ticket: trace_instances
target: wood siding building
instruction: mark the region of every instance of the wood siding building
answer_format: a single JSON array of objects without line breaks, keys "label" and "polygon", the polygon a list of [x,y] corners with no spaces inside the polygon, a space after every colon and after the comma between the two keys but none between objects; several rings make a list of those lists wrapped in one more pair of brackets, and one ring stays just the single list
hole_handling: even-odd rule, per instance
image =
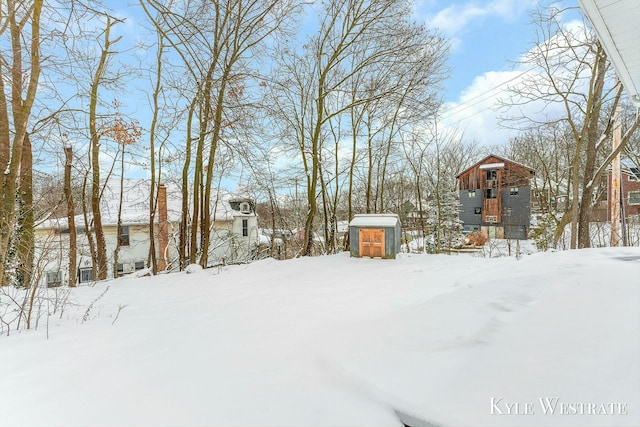
[{"label": "wood siding building", "polygon": [[362,214],[354,216],[349,225],[350,253],[352,257],[365,257],[391,259],[395,259],[397,254],[401,251],[401,227],[399,217],[393,214]]},{"label": "wood siding building", "polygon": [[490,238],[503,238],[526,239],[530,225],[531,207],[531,188],[530,183],[534,173],[531,168],[508,159],[493,155],[489,156],[457,175],[459,185],[460,207],[460,218],[463,223],[463,231],[482,231]]}]

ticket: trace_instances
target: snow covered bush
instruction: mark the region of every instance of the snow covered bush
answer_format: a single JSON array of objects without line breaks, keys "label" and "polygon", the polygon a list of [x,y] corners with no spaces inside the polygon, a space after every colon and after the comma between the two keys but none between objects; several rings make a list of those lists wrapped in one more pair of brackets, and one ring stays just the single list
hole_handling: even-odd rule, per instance
[{"label": "snow covered bush", "polygon": [[537,226],[531,231],[531,237],[534,241],[538,250],[541,251],[546,251],[553,246],[554,235],[556,228],[556,221],[551,214],[544,214],[539,220]]}]

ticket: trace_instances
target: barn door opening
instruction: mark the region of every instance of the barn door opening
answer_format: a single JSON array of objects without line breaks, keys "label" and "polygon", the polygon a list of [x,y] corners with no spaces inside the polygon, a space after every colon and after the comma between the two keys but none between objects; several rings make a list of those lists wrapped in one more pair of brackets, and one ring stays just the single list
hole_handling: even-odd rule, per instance
[{"label": "barn door opening", "polygon": [[384,258],[385,250],[384,252],[385,244],[385,233],[383,229],[359,229],[359,248],[361,257],[365,257],[367,256],[373,258],[377,257]]}]

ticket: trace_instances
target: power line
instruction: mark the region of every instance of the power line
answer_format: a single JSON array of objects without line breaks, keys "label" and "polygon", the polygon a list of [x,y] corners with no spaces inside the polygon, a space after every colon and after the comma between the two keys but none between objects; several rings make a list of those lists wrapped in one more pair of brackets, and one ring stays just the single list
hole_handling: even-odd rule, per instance
[{"label": "power line", "polygon": [[[527,73],[535,69],[532,67],[505,81],[494,87],[483,92],[460,104],[454,108],[445,112],[441,117],[443,119],[448,119],[462,112],[491,98],[497,94],[499,88],[520,78]],[[474,116],[472,115],[456,121],[452,124],[455,124]]]}]

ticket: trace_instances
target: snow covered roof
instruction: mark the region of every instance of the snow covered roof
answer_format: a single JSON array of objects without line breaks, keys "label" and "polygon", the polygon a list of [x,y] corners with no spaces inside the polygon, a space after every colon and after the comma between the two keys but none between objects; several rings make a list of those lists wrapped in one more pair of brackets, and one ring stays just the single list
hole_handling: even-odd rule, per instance
[{"label": "snow covered roof", "polygon": [[639,47],[640,31],[638,24],[640,20],[640,2],[636,1],[604,0],[579,0],[579,4],[593,26],[627,93],[630,99],[636,106],[640,108],[640,51]]},{"label": "snow covered roof", "polygon": [[[123,182],[121,219],[123,225],[147,224],[149,220],[149,203],[150,181],[143,179],[134,180],[127,179]],[[118,225],[118,211],[120,203],[120,179],[113,179],[108,182],[104,190],[101,205],[102,224],[106,226]],[[213,191],[212,198],[212,217],[217,221],[229,221],[238,216],[254,216],[253,212],[249,214],[233,210],[230,204],[231,199],[238,198],[236,194],[222,190],[217,194]],[[167,190],[167,213],[169,222],[179,222],[182,216],[182,196],[180,187],[176,184],[170,183],[164,183]],[[37,228],[68,228],[66,217],[51,217],[39,224]],[[82,214],[76,216],[76,225],[85,224]],[[189,207],[193,204],[190,200]]]},{"label": "snow covered roof", "polygon": [[395,227],[400,221],[398,215],[394,214],[356,214],[350,224],[350,226],[355,227]]}]

